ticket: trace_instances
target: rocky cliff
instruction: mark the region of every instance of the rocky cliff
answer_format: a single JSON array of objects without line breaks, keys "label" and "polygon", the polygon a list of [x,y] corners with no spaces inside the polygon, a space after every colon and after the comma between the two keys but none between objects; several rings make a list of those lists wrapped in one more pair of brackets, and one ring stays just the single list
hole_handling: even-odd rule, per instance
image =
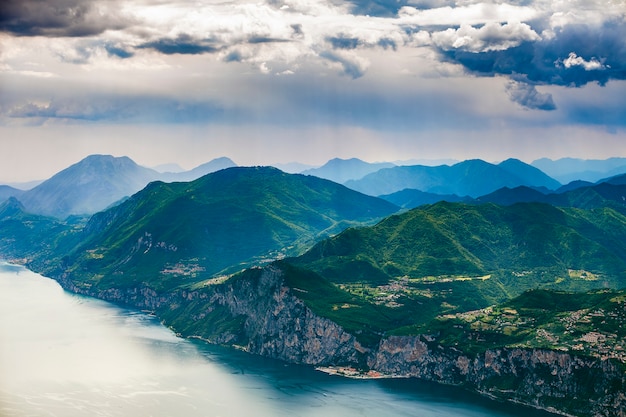
[{"label": "rocky cliff", "polygon": [[59,274],[57,280],[68,290],[155,312],[168,325],[184,336],[201,338],[210,342],[237,346],[251,353],[293,362],[320,366],[335,365],[375,370],[383,374],[418,378],[463,387],[499,400],[513,401],[567,415],[582,416],[621,417],[626,416],[626,374],[622,363],[549,350],[516,348],[488,350],[481,354],[469,355],[456,349],[439,345],[434,335],[384,337],[377,346],[369,349],[363,347],[354,337],[332,321],[315,315],[297,295],[297,291],[286,286],[281,268],[272,265],[264,268],[254,268],[225,281],[213,280],[193,288],[160,294],[148,287],[100,290],[85,286],[69,274]]},{"label": "rocky cliff", "polygon": [[481,354],[471,356],[457,350],[438,345],[432,336],[416,336],[390,337],[382,340],[378,348],[369,358],[368,365],[372,368],[385,373],[415,377],[432,381],[462,386],[496,399],[516,402],[564,414],[580,416],[626,416],[626,372],[617,362],[573,355],[550,350],[517,348],[488,350]]}]

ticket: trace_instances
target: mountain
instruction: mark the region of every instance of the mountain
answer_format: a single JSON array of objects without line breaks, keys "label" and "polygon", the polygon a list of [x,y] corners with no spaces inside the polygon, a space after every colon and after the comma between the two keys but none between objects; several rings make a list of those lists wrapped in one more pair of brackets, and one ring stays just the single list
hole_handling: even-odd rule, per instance
[{"label": "mountain", "polygon": [[157,172],[164,173],[178,173],[186,171],[179,165],[175,163],[167,163],[151,167],[149,168],[156,170]]},{"label": "mountain", "polygon": [[226,157],[220,157],[203,164],[191,170],[175,173],[165,173],[159,176],[160,180],[167,182],[179,181],[184,182],[192,181],[210,173],[212,173],[220,170],[238,166],[232,160]]},{"label": "mountain", "polygon": [[[414,331],[439,315],[479,309],[507,300],[528,290],[538,288],[561,290],[587,290],[595,288],[624,288],[626,282],[626,216],[610,209],[585,210],[558,208],[544,204],[521,204],[505,207],[490,204],[474,205],[442,202],[389,217],[374,226],[348,229],[338,235],[320,242],[300,257],[285,261],[309,272],[302,272],[303,276],[309,275],[308,281],[293,284],[307,292],[306,299],[311,299],[310,307],[318,314],[331,319],[355,334],[375,336],[382,333],[401,334]],[[316,287],[323,288],[331,284],[344,293],[325,299]],[[359,308],[334,310],[338,297]]]},{"label": "mountain", "polygon": [[599,182],[604,183],[615,185],[626,185],[626,174],[622,174],[604,179]]},{"label": "mountain", "polygon": [[394,167],[394,163],[368,163],[356,158],[346,159],[334,158],[321,167],[306,170],[300,173],[304,175],[312,175],[330,180],[342,184],[350,180],[356,180],[362,178],[366,175],[384,168]]},{"label": "mountain", "polygon": [[71,215],[77,215],[90,214],[102,210],[123,198],[131,195],[143,188],[147,183],[158,178],[159,174],[155,171],[138,165],[127,157],[115,157],[108,155],[92,155],[63,170],[34,188],[24,193],[19,197],[26,210],[36,214],[64,218]]},{"label": "mountain", "polygon": [[604,178],[625,173],[626,173],[626,158],[611,158],[604,160],[591,160],[571,158],[564,158],[556,160],[552,160],[547,158],[542,158],[532,162],[531,165],[539,169],[564,184],[577,180],[582,180],[592,182],[596,182]]},{"label": "mountain", "polygon": [[72,247],[77,241],[72,239],[76,237],[80,228],[75,229],[76,224],[67,223],[55,218],[28,213],[20,201],[13,197],[0,204],[0,258],[11,259],[24,263],[36,262],[37,267],[43,267],[44,265],[55,264],[58,254],[68,247]]},{"label": "mountain", "polygon": [[[612,415],[625,407],[624,319],[626,292],[611,289],[626,286],[626,217],[608,207],[591,210],[558,208],[543,204],[517,204],[507,207],[490,204],[473,205],[443,202],[387,217],[373,226],[348,229],[315,245],[301,256],[274,261],[227,276],[214,276],[224,262],[232,265],[223,271],[242,269],[251,255],[255,265],[272,256],[289,255],[306,246],[299,239],[332,233],[355,221],[369,221],[394,211],[397,207],[317,177],[286,174],[273,168],[229,168],[187,183],[154,182],[119,205],[94,215],[86,225],[27,213],[15,197],[0,206],[0,255],[58,280],[65,289],[151,312],[180,335],[237,347],[253,354],[322,367],[337,374],[414,377],[462,387],[503,401],[511,401],[570,415]],[[597,190],[611,190],[612,184],[599,184]]]},{"label": "mountain", "polygon": [[[554,180],[542,175],[530,167],[522,168],[522,162],[510,160],[500,165],[494,165],[481,160],[469,160],[450,166],[444,165],[435,167],[421,166],[401,166],[392,168],[382,169],[359,180],[346,181],[345,185],[351,188],[369,195],[384,195],[407,189],[415,189],[430,193],[477,197],[504,187],[514,187],[522,185],[541,187],[551,187],[555,185]],[[529,175],[529,179],[522,176]]]},{"label": "mountain", "polygon": [[505,187],[497,190],[484,196],[478,197],[476,200],[477,203],[492,203],[500,205],[507,206],[519,203],[526,203],[535,202],[548,203],[551,201],[560,203],[564,203],[567,199],[552,195],[547,195],[533,188],[525,186],[520,186],[513,188]]},{"label": "mountain", "polygon": [[306,170],[316,168],[319,166],[308,165],[310,164],[305,164],[297,162],[290,162],[288,163],[275,163],[270,165],[281,170],[287,173],[301,173]]},{"label": "mountain", "polygon": [[423,205],[436,203],[441,201],[454,202],[468,202],[473,200],[468,197],[462,197],[455,195],[445,195],[425,192],[413,189],[405,189],[395,193],[379,196],[379,197],[396,205],[402,208],[412,209]]},{"label": "mountain", "polygon": [[561,207],[571,207],[583,209],[589,209],[609,207],[621,213],[626,214],[626,184],[619,184],[623,181],[617,177],[616,184],[609,182],[584,186],[574,187],[567,191],[545,194],[528,187],[522,186],[510,189],[506,187],[489,194],[476,199],[476,203],[494,203],[500,205],[510,205],[524,202],[528,203],[533,202],[539,202]]},{"label": "mountain", "polygon": [[[191,170],[177,173],[170,172],[162,173],[138,165],[128,157],[115,157],[108,155],[91,155],[58,173],[29,191],[10,194],[19,197],[27,211],[37,214],[62,218],[72,215],[89,215],[102,210],[139,191],[152,181],[159,180],[167,182],[189,182],[210,173],[237,165],[227,157],[214,159]],[[2,201],[3,188],[0,188],[0,201]]]},{"label": "mountain", "polygon": [[7,185],[0,185],[0,202],[4,201],[10,198],[11,197],[17,197],[24,193],[24,191]]},{"label": "mountain", "polygon": [[544,187],[550,190],[558,189],[562,184],[539,169],[514,158],[510,158],[498,164],[499,167],[514,175],[524,182],[525,185],[531,185],[535,187]]},{"label": "mountain", "polygon": [[170,287],[196,279],[235,270],[270,259],[296,253],[314,240],[340,231],[351,225],[374,221],[397,211],[397,207],[383,200],[361,194],[333,182],[309,176],[287,174],[270,167],[224,169],[188,183],[173,183],[153,182],[120,205],[94,215],[86,226],[83,235],[83,243],[66,260],[76,268],[90,272],[100,286],[108,287],[136,285],[141,282],[148,282],[154,287]]},{"label": "mountain", "polygon": [[587,181],[580,180],[570,181],[569,183],[562,186],[555,190],[555,193],[559,194],[562,193],[575,190],[576,189],[591,186],[595,185],[594,184],[594,183]]}]

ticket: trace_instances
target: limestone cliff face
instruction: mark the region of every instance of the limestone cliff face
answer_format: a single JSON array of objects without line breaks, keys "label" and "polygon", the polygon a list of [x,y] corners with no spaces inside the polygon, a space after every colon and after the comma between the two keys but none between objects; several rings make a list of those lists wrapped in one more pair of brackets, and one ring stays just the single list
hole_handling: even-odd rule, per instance
[{"label": "limestone cliff face", "polygon": [[364,351],[355,338],[333,322],[315,315],[301,300],[294,296],[291,290],[284,285],[282,271],[274,267],[267,267],[261,271],[258,280],[240,280],[227,287],[227,291],[221,293],[219,302],[227,306],[233,316],[245,316],[244,328],[248,341],[246,348],[249,352],[293,362],[316,365],[343,364],[356,364],[361,361]]},{"label": "limestone cliff face", "polygon": [[419,378],[448,384],[459,385],[495,398],[517,402],[562,413],[580,416],[617,416],[622,417],[626,415],[626,375],[621,367],[614,362],[549,350],[512,348],[488,350],[475,356],[469,356],[455,349],[441,347],[429,336],[388,337],[381,341],[379,347],[369,358],[369,366],[382,372]]},{"label": "limestone cliff face", "polygon": [[166,323],[186,337],[199,337],[214,343],[240,346],[252,353],[296,363],[316,365],[338,365],[368,368],[387,374],[419,378],[446,384],[458,385],[494,398],[517,402],[569,415],[582,416],[626,417],[626,374],[618,363],[549,350],[529,349],[494,349],[475,355],[469,355],[453,348],[440,346],[434,336],[393,336],[382,339],[378,346],[369,350],[362,347],[354,337],[332,321],[315,315],[284,282],[283,273],[277,266],[250,271],[245,277],[234,278],[218,285],[210,285],[194,290],[180,290],[162,295],[149,287],[101,290],[82,286],[66,274],[56,278],[68,290],[135,307],[154,311]]}]

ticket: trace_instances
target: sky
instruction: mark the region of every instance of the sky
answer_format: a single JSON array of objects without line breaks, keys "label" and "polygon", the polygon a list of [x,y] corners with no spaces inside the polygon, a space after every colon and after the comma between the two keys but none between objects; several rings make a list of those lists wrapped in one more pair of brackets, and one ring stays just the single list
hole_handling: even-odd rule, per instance
[{"label": "sky", "polygon": [[90,154],[126,155],[146,167],[175,162],[187,170],[217,157],[228,156],[240,165],[262,165],[295,161],[318,166],[330,159],[357,157],[370,162],[444,158],[498,161],[513,157],[529,162],[542,157],[600,159],[626,155],[626,0],[356,0],[351,2],[336,0],[3,0],[0,6],[0,183],[45,179]]}]

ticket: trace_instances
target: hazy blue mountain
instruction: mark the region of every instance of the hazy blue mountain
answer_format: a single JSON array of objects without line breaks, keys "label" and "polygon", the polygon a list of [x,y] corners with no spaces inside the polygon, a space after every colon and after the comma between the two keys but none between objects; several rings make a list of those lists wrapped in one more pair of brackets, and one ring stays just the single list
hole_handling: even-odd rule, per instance
[{"label": "hazy blue mountain", "polygon": [[269,164],[272,166],[279,169],[284,172],[293,174],[298,173],[302,173],[303,171],[319,167],[317,166],[295,162],[290,162],[288,163],[279,163]]},{"label": "hazy blue mountain", "polygon": [[[532,188],[524,186],[512,188],[505,187],[487,195],[477,198],[475,202],[482,203],[493,203],[504,206],[512,205],[518,203],[544,203],[560,207],[570,207],[582,209],[593,209],[605,207],[609,207],[626,215],[626,184],[622,183],[613,184],[606,182],[587,186],[574,188],[568,191],[545,194]],[[622,176],[622,181],[626,179],[626,176]]]},{"label": "hazy blue mountain", "polygon": [[576,189],[591,186],[595,184],[592,182],[580,180],[576,180],[562,186],[555,190],[555,193],[562,193],[575,190]]},{"label": "hazy blue mountain", "polygon": [[34,188],[24,193],[19,197],[26,210],[32,213],[60,218],[64,218],[71,215],[91,214],[104,209],[124,197],[132,195],[144,187],[148,183],[159,178],[159,173],[153,170],[139,166],[128,157],[115,157],[108,155],[92,155],[63,170]]},{"label": "hazy blue mountain", "polygon": [[513,188],[505,187],[483,196],[477,198],[475,202],[482,203],[493,203],[504,206],[525,202],[539,202],[548,203],[552,200],[566,201],[565,198],[556,197],[553,195],[548,195],[528,186],[521,186]]},{"label": "hazy blue mountain", "polygon": [[24,191],[7,185],[0,185],[0,202],[2,202],[10,198],[11,197],[17,197],[24,193]]},{"label": "hazy blue mountain", "polygon": [[212,160],[188,171],[176,173],[165,173],[160,176],[159,179],[166,182],[180,181],[181,182],[187,182],[195,180],[203,176],[220,170],[238,166],[232,160],[226,157],[221,157]]},{"label": "hazy blue mountain", "polygon": [[162,164],[149,168],[156,170],[157,172],[164,173],[178,173],[186,171],[179,165],[175,163],[168,163],[166,164]]},{"label": "hazy blue mountain", "polygon": [[379,196],[379,197],[396,205],[402,208],[411,209],[427,204],[433,204],[441,201],[452,202],[467,202],[473,200],[469,197],[461,197],[457,195],[445,195],[425,192],[413,189],[405,189],[395,193]]},{"label": "hazy blue mountain", "polygon": [[527,184],[536,187],[544,187],[550,190],[554,190],[560,187],[562,184],[539,169],[523,162],[517,159],[512,158],[504,161],[498,164],[499,167],[520,178]]},{"label": "hazy blue mountain", "polygon": [[[550,180],[527,168],[522,168],[521,163],[511,161],[502,166],[491,164],[481,160],[469,160],[450,166],[445,165],[433,167],[417,165],[413,166],[404,166],[382,169],[359,180],[348,181],[344,184],[351,188],[369,195],[387,195],[406,189],[414,189],[431,193],[476,197],[487,194],[504,187],[512,188],[522,185],[540,187],[552,184]],[[531,172],[530,178],[519,177],[527,172]]]},{"label": "hazy blue mountain", "polygon": [[539,169],[564,184],[577,180],[582,180],[592,182],[596,182],[602,179],[624,173],[626,173],[626,158],[611,158],[604,160],[599,160],[568,158],[553,160],[545,158],[532,161],[531,165]]},{"label": "hazy blue mountain", "polygon": [[618,175],[607,178],[600,181],[600,183],[606,183],[614,185],[626,185],[626,174],[620,174],[622,175]]},{"label": "hazy blue mountain", "polygon": [[10,186],[19,190],[25,191],[33,188],[42,183],[45,180],[34,180],[30,181],[22,182],[7,183],[6,185]]},{"label": "hazy blue mountain", "polygon": [[454,159],[447,159],[443,158],[441,159],[418,159],[402,160],[392,161],[394,165],[401,166],[406,166],[421,165],[428,166],[453,165],[462,161]]},{"label": "hazy blue mountain", "polygon": [[356,180],[362,178],[368,174],[372,173],[384,168],[390,168],[396,166],[392,163],[385,162],[381,163],[369,163],[356,158],[346,159],[334,158],[319,168],[309,169],[301,172],[305,175],[312,175],[339,183],[344,183],[350,180]]}]

